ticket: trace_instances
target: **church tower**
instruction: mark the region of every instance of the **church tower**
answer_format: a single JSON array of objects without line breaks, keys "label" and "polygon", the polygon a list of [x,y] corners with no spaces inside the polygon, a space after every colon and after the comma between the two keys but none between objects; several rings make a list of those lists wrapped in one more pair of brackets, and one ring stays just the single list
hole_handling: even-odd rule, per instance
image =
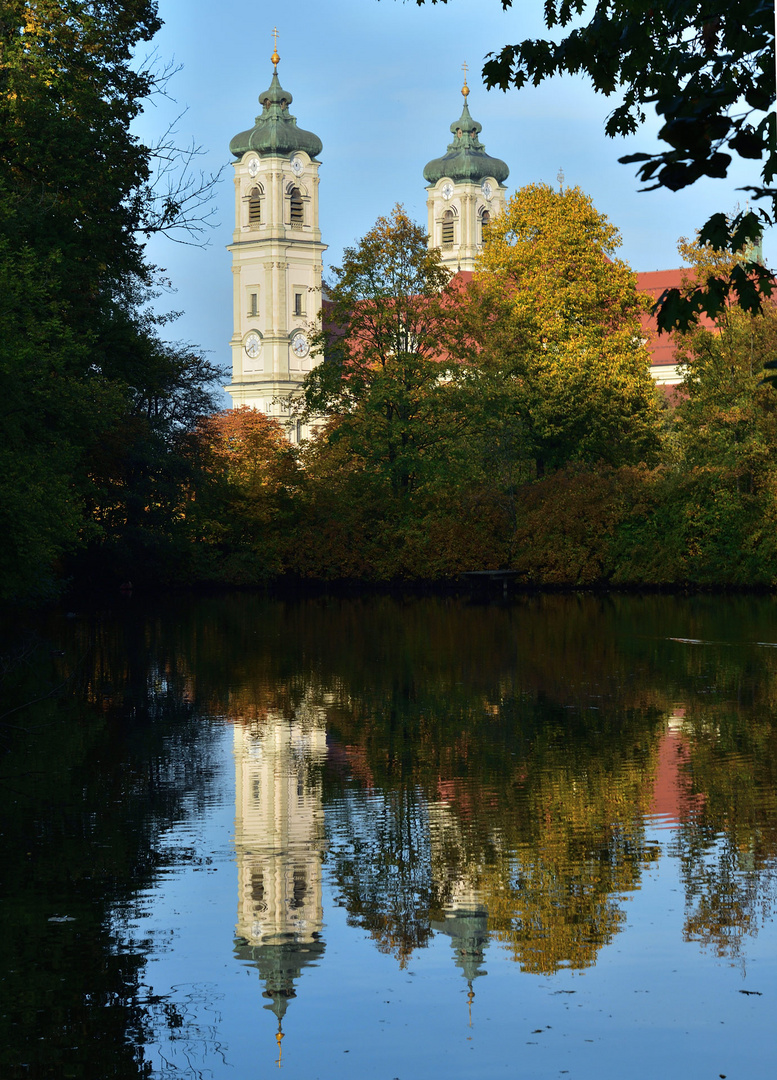
[{"label": "church tower", "polygon": [[234,156],[235,228],[231,245],[233,281],[232,381],[226,388],[235,406],[248,405],[285,422],[293,442],[306,433],[289,427],[285,399],[297,389],[312,365],[309,334],[320,326],[323,245],[319,225],[318,199],[320,139],[314,134],[297,127],[296,119],[288,112],[293,96],[280,86],[277,69],[280,58],[275,47],[272,57],[273,73],[270,87],[259,98],[262,109],[252,128],[233,137],[229,149]]},{"label": "church tower", "polygon": [[483,125],[471,119],[467,99],[470,92],[465,78],[462,93],[464,100],[461,116],[449,126],[453,137],[444,156],[430,161],[422,171],[428,184],[427,193],[429,247],[441,248],[443,263],[454,272],[458,270],[472,271],[483,242],[483,229],[490,219],[503,211],[505,204],[505,182],[510,172],[504,161],[489,156],[478,137]]}]

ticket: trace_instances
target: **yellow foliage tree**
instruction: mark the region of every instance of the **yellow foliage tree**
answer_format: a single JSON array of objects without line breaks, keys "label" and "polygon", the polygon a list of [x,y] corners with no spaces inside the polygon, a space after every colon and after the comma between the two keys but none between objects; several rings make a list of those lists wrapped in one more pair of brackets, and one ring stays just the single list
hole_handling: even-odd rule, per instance
[{"label": "yellow foliage tree", "polygon": [[577,187],[557,191],[546,184],[523,187],[510,199],[504,213],[492,221],[487,232],[477,274],[466,294],[459,354],[478,365],[501,387],[500,414],[512,416],[527,455],[535,460],[538,475],[573,461],[602,461],[617,465],[656,461],[660,450],[660,404],[649,370],[649,362],[640,319],[648,301],[638,292],[636,276],[626,264],[613,256],[620,243],[618,232]]}]

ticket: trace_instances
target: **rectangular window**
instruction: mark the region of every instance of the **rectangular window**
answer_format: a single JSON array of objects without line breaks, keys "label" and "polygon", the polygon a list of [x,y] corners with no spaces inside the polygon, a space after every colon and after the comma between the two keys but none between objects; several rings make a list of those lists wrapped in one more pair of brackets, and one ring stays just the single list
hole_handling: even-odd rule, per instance
[{"label": "rectangular window", "polygon": [[290,194],[290,222],[293,227],[301,227],[304,222],[304,217],[303,202],[301,194],[298,188],[294,187]]},{"label": "rectangular window", "polygon": [[249,295],[249,316],[257,316],[259,312],[258,311],[258,293],[254,292]]},{"label": "rectangular window", "polygon": [[305,314],[304,307],[304,294],[301,292],[294,292],[294,299],[293,312],[295,316],[302,316]]}]

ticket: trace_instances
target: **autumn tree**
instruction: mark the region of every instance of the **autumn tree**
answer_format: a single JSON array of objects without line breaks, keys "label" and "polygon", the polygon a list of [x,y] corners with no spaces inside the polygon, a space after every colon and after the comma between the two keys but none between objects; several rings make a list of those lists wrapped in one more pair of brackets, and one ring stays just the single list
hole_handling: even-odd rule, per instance
[{"label": "autumn tree", "polygon": [[[714,323],[677,337],[677,357],[682,367],[684,396],[678,407],[682,443],[689,465],[713,465],[734,469],[743,474],[769,463],[777,438],[777,409],[772,392],[762,384],[765,363],[774,358],[777,345],[777,308],[769,301],[759,315],[752,315],[730,305],[721,312]],[[712,274],[727,274],[737,259],[715,251],[710,245],[682,238],[678,250],[690,267],[687,276],[688,287]]]},{"label": "autumn tree", "polygon": [[[762,209],[738,212],[731,227],[724,213],[715,213],[702,228],[702,238],[718,250],[736,253],[777,217],[775,116],[774,6],[764,0],[681,0],[660,7],[617,0],[546,0],[543,13],[550,39],[526,39],[489,54],[482,72],[487,86],[505,89],[540,83],[561,73],[587,74],[596,93],[620,97],[606,121],[605,132],[612,137],[633,134],[644,121],[649,107],[664,120],[658,135],[666,149],[629,155],[620,161],[639,164],[638,176],[652,187],[679,191],[703,177],[724,178],[735,156],[753,163],[752,181],[746,189]],[[715,316],[731,298],[746,310],[759,310],[761,298],[772,292],[772,276],[758,260],[751,260],[746,267],[734,262],[726,275],[715,274],[684,293],[672,289],[659,307],[659,326],[686,328],[700,311]],[[512,0],[499,0],[504,10],[512,7]]]},{"label": "autumn tree", "polygon": [[430,460],[456,428],[457,419],[448,406],[454,394],[452,365],[441,355],[439,327],[445,307],[441,295],[450,278],[437,249],[428,249],[426,233],[397,205],[388,217],[381,217],[355,248],[346,248],[342,266],[333,268],[333,280],[327,284],[324,328],[315,344],[324,360],[307,376],[303,390],[307,415],[330,417],[327,442],[346,444],[352,459],[361,463],[361,470],[395,497],[409,495],[421,482]]},{"label": "autumn tree", "polygon": [[295,452],[278,421],[257,410],[245,406],[201,417],[186,441],[193,477],[190,497],[185,508],[188,538],[193,544],[191,572],[198,578],[233,584],[255,583],[282,572],[292,511],[292,496],[298,482]]},{"label": "autumn tree", "polygon": [[[762,384],[765,363],[773,359],[777,345],[777,309],[770,299],[756,316],[730,304],[714,321],[676,337],[676,356],[684,377],[674,416],[677,461],[670,505],[683,541],[683,557],[689,578],[706,581],[764,583],[772,581],[775,553],[772,539],[777,512],[777,473],[773,464],[777,441],[777,406],[772,388]],[[680,253],[689,264],[687,286],[712,274],[726,274],[736,260],[696,240],[679,242]]]},{"label": "autumn tree", "polygon": [[660,407],[652,379],[640,319],[647,303],[637,290],[636,275],[614,255],[620,243],[618,232],[578,188],[555,191],[549,185],[526,186],[511,197],[504,213],[490,224],[475,277],[462,304],[458,354],[483,371],[502,418],[509,418],[518,452],[535,461],[537,475],[572,462],[600,462],[616,465],[655,461],[660,451]]}]

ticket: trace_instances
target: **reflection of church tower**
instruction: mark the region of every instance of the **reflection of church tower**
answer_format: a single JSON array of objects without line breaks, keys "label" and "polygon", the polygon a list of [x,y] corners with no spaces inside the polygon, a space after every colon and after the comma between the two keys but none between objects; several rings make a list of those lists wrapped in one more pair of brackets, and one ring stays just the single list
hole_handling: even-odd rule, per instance
[{"label": "reflection of church tower", "polygon": [[279,1028],[289,999],[295,997],[295,981],[305,967],[318,961],[326,947],[320,937],[322,926],[322,859],[325,841],[320,768],[327,750],[324,724],[310,718],[289,720],[275,715],[263,721],[247,725],[235,723],[236,797],[235,845],[239,880],[238,922],[236,928],[236,956],[258,968],[269,1003],[265,1006],[278,1016]]},{"label": "reflection of church tower", "polygon": [[477,870],[468,863],[459,820],[446,801],[429,803],[430,842],[432,854],[432,869],[436,892],[445,897],[443,919],[431,921],[433,931],[450,936],[456,963],[468,983],[470,1012],[474,995],[473,984],[475,979],[488,973],[480,969],[489,940],[488,923],[488,909],[480,900],[480,894],[472,882]]},{"label": "reflection of church tower", "polygon": [[[326,247],[320,240],[318,201],[320,138],[298,127],[289,109],[293,96],[281,87],[276,69],[280,59],[275,50],[271,59],[274,67],[271,85],[259,98],[263,109],[252,128],[235,136],[229,145],[235,160],[235,228],[232,245],[233,295],[232,382],[227,388],[235,406],[248,405],[280,418],[286,413],[279,401],[295,390],[311,367],[309,329],[317,325],[321,307],[322,257]],[[289,431],[292,438],[304,433]]]},{"label": "reflection of church tower", "polygon": [[472,898],[468,900],[462,897],[454,899],[444,913],[444,919],[432,921],[431,926],[435,932],[449,935],[454,952],[456,966],[460,968],[469,988],[468,1000],[471,1007],[474,997],[473,982],[478,977],[488,973],[479,968],[484,961],[484,953],[489,940],[487,908]]},{"label": "reflection of church tower", "polygon": [[441,248],[443,263],[452,270],[474,271],[476,258],[483,242],[483,229],[491,218],[503,211],[505,204],[505,182],[510,172],[504,161],[489,156],[478,137],[483,125],[472,119],[468,109],[467,98],[470,92],[465,79],[463,88],[464,104],[460,118],[449,126],[454,137],[443,157],[431,161],[424,167],[424,176],[428,183],[427,192],[429,246]]}]

